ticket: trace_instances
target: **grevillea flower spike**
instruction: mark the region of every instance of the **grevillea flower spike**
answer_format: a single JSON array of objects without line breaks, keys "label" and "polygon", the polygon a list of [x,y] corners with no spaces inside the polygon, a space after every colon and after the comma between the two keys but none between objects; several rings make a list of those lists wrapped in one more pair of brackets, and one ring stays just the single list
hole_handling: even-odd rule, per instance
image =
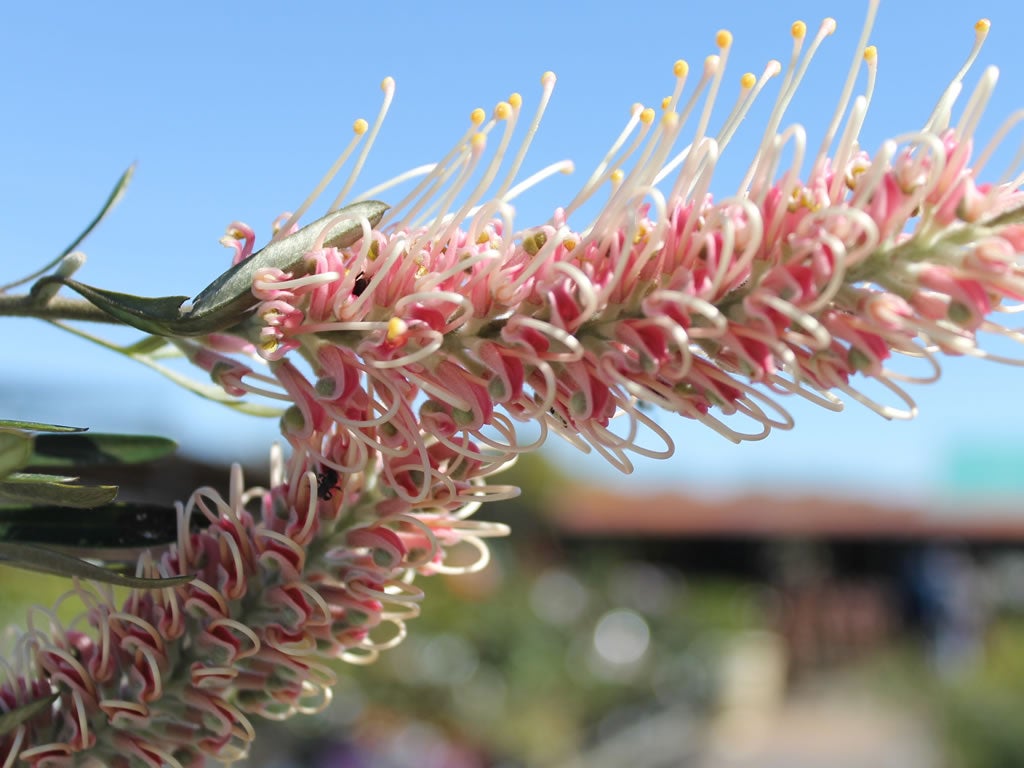
[{"label": "grevillea flower spike", "polygon": [[[630,453],[667,458],[675,449],[665,431],[640,408],[646,403],[703,422],[733,441],[759,439],[794,422],[775,396],[794,393],[836,411],[843,393],[888,418],[911,418],[917,407],[901,383],[934,381],[939,374],[936,352],[1002,359],[979,346],[980,333],[1021,341],[1020,333],[995,323],[994,314],[1014,311],[1024,288],[1017,259],[1024,234],[1018,176],[992,185],[978,178],[993,147],[971,164],[973,131],[995,83],[996,69],[986,70],[956,126],[951,125],[951,109],[990,25],[976,24],[976,44],[923,129],[903,134],[869,156],[857,141],[874,85],[878,53],[866,44],[871,18],[820,149],[811,156],[802,126],[780,129],[785,112],[815,51],[836,25],[828,18],[810,43],[803,22],[793,24],[794,51],[786,69],[771,61],[760,77],[744,74],[736,106],[715,135],[708,126],[732,41],[729,32],[718,33],[719,54],[706,59],[696,87],[684,101],[688,64],[675,63],[676,88],[657,110],[635,106],[625,129],[576,197],[543,225],[515,230],[511,202],[520,192],[572,164],[557,164],[512,185],[556,80],[546,73],[541,103],[517,153],[508,149],[522,106],[518,94],[497,106],[490,121],[474,112],[472,129],[372,231],[368,224],[358,248],[314,250],[302,277],[267,269],[254,281],[259,329],[253,340],[307,416],[313,410],[373,452],[426,466],[427,445],[437,441],[473,458],[480,443],[505,458],[536,446],[552,430],[585,450],[596,449],[621,470],[631,471]],[[783,85],[738,194],[716,200],[709,192],[716,165],[739,123],[769,79],[781,74]],[[612,192],[594,221],[581,230],[570,227],[569,218],[606,186]],[[924,371],[915,377],[885,366],[895,354],[921,359]],[[312,367],[314,382],[305,386],[287,359],[298,350]],[[527,445],[519,443],[514,422],[535,422],[541,433]],[[861,60],[868,71],[866,93],[850,101]],[[397,493],[422,499],[427,484]],[[890,397],[879,402],[868,393],[880,389]],[[497,150],[486,153],[500,127]],[[1015,114],[997,139],[1019,120]]]},{"label": "grevillea flower spike", "polygon": [[[979,21],[975,46],[922,129],[900,135],[869,155],[857,141],[871,98],[878,58],[866,39],[876,10],[872,2],[860,47],[825,135],[812,155],[802,126],[782,128],[785,112],[815,51],[835,27],[828,19],[810,41],[804,23],[794,23],[791,60],[742,77],[736,106],[714,133],[709,124],[733,40],[725,31],[688,91],[689,67],[677,61],[675,89],[657,110],[639,106],[576,197],[541,225],[516,229],[512,203],[522,192],[572,165],[560,163],[518,182],[520,167],[555,83],[545,74],[541,102],[517,151],[510,146],[523,106],[518,94],[499,104],[490,119],[480,110],[447,157],[357,198],[371,200],[416,177],[416,187],[376,223],[356,215],[362,236],[333,248],[332,230],[353,225],[351,209],[338,209],[352,187],[392,97],[394,82],[385,80],[385,104],[373,128],[359,120],[356,139],[306,203],[279,225],[275,240],[284,239],[366,134],[370,137],[300,268],[254,270],[255,311],[229,333],[174,341],[230,395],[261,394],[290,403],[280,423],[291,456],[275,458],[271,488],[245,490],[236,470],[226,497],[204,487],[182,506],[180,540],[168,553],[139,562],[142,575],[198,573],[189,586],[134,594],[119,608],[108,590],[81,586],[73,593],[86,607],[79,621],[63,627],[50,611],[34,613],[7,666],[0,701],[6,710],[57,691],[58,702],[3,737],[0,765],[200,766],[205,755],[240,759],[253,735],[244,713],[280,718],[325,704],[334,678],[322,659],[362,662],[401,640],[420,595],[414,575],[478,568],[486,562],[485,538],[505,530],[467,519],[480,503],[516,492],[485,483],[491,473],[553,432],[629,471],[631,454],[667,457],[674,449],[665,431],[640,407],[644,402],[704,423],[733,440],[758,439],[793,422],[775,398],[793,393],[835,410],[843,393],[889,418],[911,417],[916,406],[900,384],[938,378],[937,352],[1020,363],[983,350],[984,336],[1023,337],[992,319],[1024,298],[1024,210],[1019,176],[990,183],[980,177],[995,146],[1024,115],[1017,112],[975,160],[972,135],[997,78],[987,69],[954,125],[952,109],[989,26]],[[756,97],[779,75],[782,87],[737,194],[715,199],[709,190],[718,160]],[[234,223],[225,240],[240,261],[252,253],[253,230]],[[611,192],[593,222],[579,229],[568,222],[604,188]],[[885,367],[895,354],[923,360],[927,373],[914,378]],[[862,384],[874,380],[893,396],[896,406],[872,399]],[[861,65],[867,70],[865,93],[851,98]],[[538,425],[528,445],[516,428],[524,421]],[[193,514],[209,519],[208,529],[189,530]],[[269,373],[254,373],[255,360],[269,362]],[[453,548],[476,553],[467,562]]]}]

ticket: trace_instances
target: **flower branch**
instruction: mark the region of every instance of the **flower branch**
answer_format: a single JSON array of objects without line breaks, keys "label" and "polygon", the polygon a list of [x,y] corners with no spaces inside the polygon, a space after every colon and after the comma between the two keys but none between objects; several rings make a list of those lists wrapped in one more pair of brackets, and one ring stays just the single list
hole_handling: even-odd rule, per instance
[{"label": "flower branch", "polygon": [[103,311],[89,301],[63,296],[56,296],[45,302],[40,302],[37,297],[30,294],[7,295],[0,293],[0,316],[17,317],[28,317],[46,320],[82,321],[112,324],[123,324],[120,320]]},{"label": "flower branch", "polygon": [[[419,612],[415,575],[476,569],[488,561],[484,539],[505,529],[467,519],[481,503],[517,493],[486,479],[553,432],[631,472],[633,454],[666,459],[676,450],[667,432],[647,411],[650,405],[707,425],[730,440],[759,439],[794,424],[779,397],[794,394],[836,411],[843,393],[888,418],[910,418],[917,408],[903,384],[937,380],[940,353],[1022,363],[991,351],[988,335],[1022,344],[1024,334],[995,321],[1024,303],[1024,199],[1019,171],[994,184],[982,177],[991,148],[974,158],[974,128],[995,83],[995,68],[985,70],[956,127],[951,110],[989,27],[978,22],[974,47],[925,125],[869,154],[858,143],[879,66],[877,51],[865,46],[877,3],[871,3],[861,46],[817,155],[806,156],[805,130],[780,124],[815,50],[836,25],[828,18],[812,39],[802,21],[791,26],[795,52],[787,68],[770,61],[761,75],[743,74],[737,105],[714,134],[708,126],[733,40],[725,30],[686,99],[689,65],[676,62],[674,89],[658,110],[639,106],[576,197],[540,225],[515,229],[513,199],[572,163],[557,163],[517,183],[521,165],[555,85],[554,74],[544,74],[539,105],[517,150],[510,148],[524,102],[519,94],[472,114],[469,128],[443,160],[380,185],[342,209],[394,94],[394,81],[384,80],[384,104],[374,127],[357,120],[352,143],[307,201],[277,222],[270,245],[254,253],[255,232],[235,221],[222,241],[234,252],[234,266],[193,299],[128,297],[53,276],[122,321],[165,338],[219,386],[226,401],[252,394],[288,403],[279,425],[292,453],[274,458],[271,488],[245,490],[236,470],[227,496],[201,488],[179,510],[179,542],[158,560],[142,557],[139,574],[199,573],[192,585],[133,595],[118,608],[108,593],[76,590],[86,607],[80,627],[64,628],[47,614],[24,634],[0,694],[5,711],[56,691],[60,704],[22,723],[0,746],[0,755],[38,765],[200,765],[204,755],[239,758],[253,735],[242,712],[280,718],[325,704],[333,678],[313,657],[363,663],[402,639],[405,620]],[[710,192],[717,162],[758,95],[779,74],[784,82],[738,193],[717,199]],[[298,220],[366,136],[353,172],[325,217],[300,230]],[[609,195],[592,223],[575,227],[569,219],[604,189]],[[417,177],[413,190],[391,207],[372,200]],[[900,356],[924,362],[921,374],[887,367]],[[449,550],[461,544],[475,557],[458,563]],[[851,98],[860,68],[866,71],[865,92]],[[207,530],[192,530],[193,514],[207,518]],[[871,392],[880,388],[897,403],[881,402]],[[389,622],[395,633],[382,638],[376,628]],[[535,438],[524,439],[520,424],[533,425]]]}]

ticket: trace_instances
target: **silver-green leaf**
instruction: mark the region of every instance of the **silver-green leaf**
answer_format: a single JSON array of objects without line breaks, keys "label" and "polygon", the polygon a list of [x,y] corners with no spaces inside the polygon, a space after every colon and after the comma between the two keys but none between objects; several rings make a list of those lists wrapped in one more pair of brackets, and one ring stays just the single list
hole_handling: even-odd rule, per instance
[{"label": "silver-green leaf", "polygon": [[19,420],[0,420],[0,429],[9,429],[22,430],[36,432],[59,433],[75,433],[88,431],[87,428],[75,427]]},{"label": "silver-green leaf", "polygon": [[196,577],[190,575],[161,578],[146,578],[122,575],[110,570],[64,554],[43,547],[20,543],[0,542],[0,559],[15,567],[36,572],[67,577],[78,577],[119,586],[148,589],[173,587],[188,583]]},{"label": "silver-green leaf", "polygon": [[30,465],[35,466],[73,466],[77,467],[101,464],[126,464],[153,461],[173,453],[177,446],[173,440],[157,436],[91,433],[67,435],[36,435]]},{"label": "silver-green leaf", "polygon": [[367,219],[372,227],[378,224],[389,206],[379,201],[363,201],[340,209],[267,246],[223,273],[193,299],[183,296],[150,298],[108,291],[56,275],[43,278],[36,283],[34,291],[54,282],[58,282],[73,289],[100,309],[126,324],[157,336],[200,336],[227,330],[242,321],[258,302],[251,289],[257,269],[272,268],[294,273],[301,271],[307,255],[321,236],[325,247],[346,248],[356,243],[363,235],[362,221]]},{"label": "silver-green leaf", "polygon": [[112,501],[117,495],[117,486],[107,485],[81,485],[72,481],[76,479],[59,476],[16,472],[8,475],[0,482],[0,499],[17,502],[39,504],[58,504],[62,506],[82,509],[98,506]]},{"label": "silver-green leaf", "polygon": [[28,464],[31,456],[33,443],[31,435],[20,431],[0,429],[0,478],[7,476]]}]

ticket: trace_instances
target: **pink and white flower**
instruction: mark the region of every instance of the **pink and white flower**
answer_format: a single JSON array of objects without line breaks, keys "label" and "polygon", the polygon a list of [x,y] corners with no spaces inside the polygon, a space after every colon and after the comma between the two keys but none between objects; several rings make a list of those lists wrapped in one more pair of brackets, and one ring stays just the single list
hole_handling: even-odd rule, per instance
[{"label": "pink and white flower", "polygon": [[[82,618],[66,628],[50,612],[38,611],[18,643],[0,686],[0,708],[8,709],[56,690],[59,702],[0,741],[0,765],[199,766],[206,755],[238,759],[253,736],[245,714],[279,718],[317,708],[329,698],[333,676],[318,658],[364,663],[400,641],[421,597],[414,575],[481,568],[488,558],[484,539],[505,529],[467,519],[481,503],[516,493],[485,478],[553,432],[629,471],[632,453],[667,458],[675,447],[642,403],[704,423],[732,440],[758,439],[793,422],[777,399],[791,393],[836,410],[842,392],[889,418],[910,417],[917,408],[900,383],[910,378],[887,367],[896,355],[924,358],[937,378],[936,352],[1006,360],[986,351],[981,340],[992,333],[1019,342],[1022,335],[995,322],[995,314],[1017,310],[1023,293],[1024,209],[1018,178],[992,185],[980,177],[990,150],[973,160],[973,128],[995,82],[995,69],[986,70],[958,125],[951,125],[950,111],[989,26],[979,21],[976,45],[924,127],[867,154],[857,137],[871,98],[878,54],[866,46],[875,5],[820,151],[808,156],[802,127],[780,127],[803,71],[834,22],[827,19],[809,44],[805,24],[794,23],[792,61],[741,77],[738,104],[715,133],[708,126],[733,40],[724,31],[684,100],[690,67],[678,61],[675,88],[658,110],[636,106],[625,128],[575,198],[538,225],[516,229],[512,202],[520,193],[572,165],[559,163],[516,183],[522,161],[555,84],[554,75],[544,75],[541,102],[517,151],[510,149],[523,104],[516,93],[487,116],[474,111],[470,128],[441,162],[398,179],[421,178],[413,190],[350,249],[314,248],[302,273],[261,272],[252,285],[260,303],[244,339],[181,340],[182,349],[229,393],[269,394],[290,404],[280,423],[291,457],[275,457],[271,488],[245,489],[236,470],[227,496],[202,487],[180,509],[180,541],[163,556],[139,561],[142,575],[197,573],[188,587],[135,593],[120,607],[103,588],[78,586]],[[783,85],[738,193],[717,199],[710,192],[717,162],[755,98],[779,74]],[[356,139],[308,201],[277,228],[285,237],[370,127],[359,120]],[[235,222],[225,239],[239,261],[253,252],[253,231]],[[581,206],[606,188],[610,195],[592,223],[569,224]],[[891,391],[901,407],[875,402],[862,385],[872,379]],[[868,72],[866,93],[850,100],[862,59]],[[526,443],[517,425],[534,423],[538,436]],[[387,79],[384,104],[374,136],[395,88]],[[207,518],[208,528],[190,529],[193,514]],[[471,561],[457,560],[455,547],[469,547]],[[346,218],[342,210],[322,234]],[[261,358],[270,372],[254,373]]]}]

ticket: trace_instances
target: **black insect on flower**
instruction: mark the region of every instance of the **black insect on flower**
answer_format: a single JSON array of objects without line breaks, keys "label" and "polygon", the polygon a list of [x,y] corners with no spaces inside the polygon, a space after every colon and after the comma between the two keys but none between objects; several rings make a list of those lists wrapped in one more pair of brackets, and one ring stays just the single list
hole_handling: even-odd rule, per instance
[{"label": "black insect on flower", "polygon": [[322,468],[322,471],[317,473],[317,494],[319,499],[324,500],[331,500],[334,490],[338,489],[339,477],[338,472],[333,467],[327,466]]},{"label": "black insect on flower", "polygon": [[361,295],[369,285],[369,279],[365,277],[364,273],[360,272],[355,279],[352,294],[357,297]]}]

